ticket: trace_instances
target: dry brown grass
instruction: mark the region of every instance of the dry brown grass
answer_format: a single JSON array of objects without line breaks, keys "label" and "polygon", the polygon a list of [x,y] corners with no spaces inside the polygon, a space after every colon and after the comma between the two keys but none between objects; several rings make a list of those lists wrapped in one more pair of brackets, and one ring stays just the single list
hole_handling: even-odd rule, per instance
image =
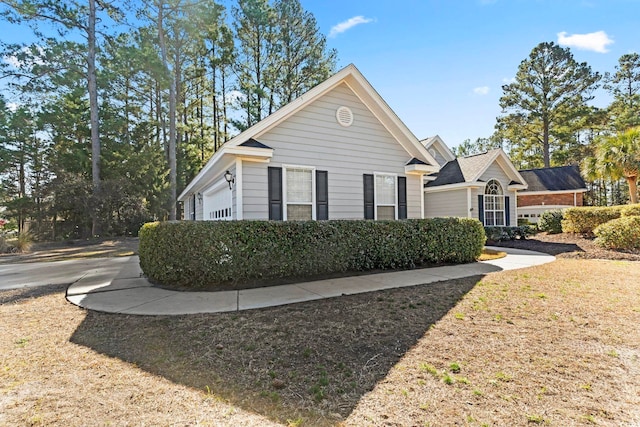
[{"label": "dry brown grass", "polygon": [[563,259],[545,266],[414,287],[237,313],[171,317],[124,316],[87,312],[64,302],[62,287],[0,292],[0,425],[267,425],[274,422],[308,425],[461,425],[478,426],[559,425],[639,425],[640,417],[640,265],[635,262]]},{"label": "dry brown grass", "polygon": [[87,258],[122,257],[137,254],[138,246],[138,238],[118,238],[96,241],[77,241],[53,243],[45,243],[35,244],[28,250],[24,253],[16,254],[0,254],[0,263],[18,263],[41,262],[58,261]]}]

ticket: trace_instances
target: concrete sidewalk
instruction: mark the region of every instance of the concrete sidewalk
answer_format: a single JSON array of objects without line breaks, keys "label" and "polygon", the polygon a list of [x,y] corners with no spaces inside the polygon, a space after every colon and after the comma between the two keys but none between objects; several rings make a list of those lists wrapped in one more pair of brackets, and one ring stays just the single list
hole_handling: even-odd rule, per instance
[{"label": "concrete sidewalk", "polygon": [[175,315],[226,312],[254,309],[340,296],[423,284],[533,266],[547,263],[556,260],[554,256],[537,252],[506,248],[490,248],[506,252],[507,256],[497,260],[457,265],[321,280],[296,284],[241,290],[210,292],[183,292],[157,288],[142,276],[137,257],[132,256],[115,271],[113,267],[89,271],[68,288],[66,297],[68,301],[81,307],[102,312],[143,315]]}]

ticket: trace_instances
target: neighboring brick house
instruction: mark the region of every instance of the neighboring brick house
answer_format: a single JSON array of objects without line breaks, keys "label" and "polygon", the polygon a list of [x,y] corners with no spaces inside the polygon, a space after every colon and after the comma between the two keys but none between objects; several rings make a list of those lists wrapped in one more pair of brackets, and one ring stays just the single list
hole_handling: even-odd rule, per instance
[{"label": "neighboring brick house", "polygon": [[528,189],[518,192],[517,199],[518,219],[523,219],[536,224],[541,214],[548,210],[583,205],[583,196],[587,189],[577,165],[569,166],[523,170],[519,171],[528,185]]}]

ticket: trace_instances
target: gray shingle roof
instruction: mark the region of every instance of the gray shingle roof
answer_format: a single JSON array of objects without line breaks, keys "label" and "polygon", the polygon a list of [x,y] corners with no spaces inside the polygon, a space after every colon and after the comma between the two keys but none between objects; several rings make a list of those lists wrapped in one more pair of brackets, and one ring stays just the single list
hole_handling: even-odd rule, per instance
[{"label": "gray shingle roof", "polygon": [[483,170],[487,167],[493,156],[498,149],[494,149],[484,153],[458,158],[445,164],[437,175],[436,179],[426,184],[426,187],[435,187],[439,186],[466,182],[470,182]]},{"label": "gray shingle roof", "polygon": [[252,138],[239,145],[242,146],[256,148],[265,148],[269,149],[272,147],[269,147],[262,143]]},{"label": "gray shingle roof", "polygon": [[522,176],[528,184],[528,189],[521,193],[544,191],[569,191],[582,190],[586,189],[586,185],[580,173],[578,165],[567,166],[524,170],[519,171]]}]

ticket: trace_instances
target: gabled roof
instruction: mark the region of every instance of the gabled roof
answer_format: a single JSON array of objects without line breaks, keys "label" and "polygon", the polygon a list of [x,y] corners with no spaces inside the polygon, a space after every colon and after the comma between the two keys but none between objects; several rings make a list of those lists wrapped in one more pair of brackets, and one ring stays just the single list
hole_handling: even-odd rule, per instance
[{"label": "gabled roof", "polygon": [[526,181],[517,171],[506,154],[501,148],[497,148],[484,153],[458,158],[445,164],[437,175],[436,179],[426,184],[425,187],[429,188],[446,185],[461,184],[467,183],[472,184],[476,184],[480,182],[480,178],[493,163],[497,162],[511,180],[509,186],[517,186],[522,188],[526,188]]},{"label": "gabled roof", "polygon": [[587,191],[586,185],[580,173],[579,167],[576,165],[567,166],[535,169],[521,170],[520,173],[525,179],[529,186],[526,192],[547,192],[551,191],[555,192],[564,191]]},{"label": "gabled roof", "polygon": [[456,159],[455,155],[445,143],[439,135],[436,135],[431,137],[424,139],[420,141],[425,147],[427,150],[434,149],[439,152],[446,161],[452,161]]},{"label": "gabled roof", "polygon": [[[216,165],[224,155],[258,155],[264,157],[272,157],[273,149],[242,145],[252,139],[257,140],[264,134],[291,116],[341,84],[346,84],[406,151],[410,157],[415,158],[424,162],[423,172],[433,172],[439,169],[438,163],[377,92],[354,65],[350,64],[326,80],[227,142],[214,155],[200,172],[186,187],[177,199],[182,201],[192,192],[211,180],[217,171]],[[255,153],[245,153],[245,150],[254,150]]]}]

